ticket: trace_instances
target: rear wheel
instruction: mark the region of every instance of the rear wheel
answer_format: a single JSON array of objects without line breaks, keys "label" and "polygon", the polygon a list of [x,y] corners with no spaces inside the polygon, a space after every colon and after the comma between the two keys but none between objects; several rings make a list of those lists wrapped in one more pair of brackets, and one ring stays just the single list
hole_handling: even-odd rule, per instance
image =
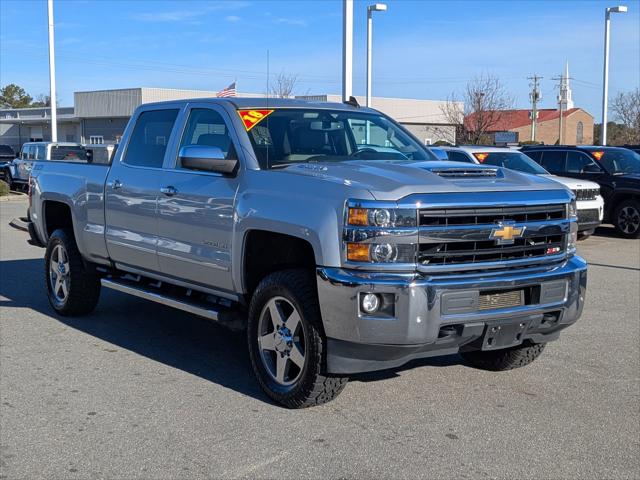
[{"label": "rear wheel", "polygon": [[14,188],[13,178],[10,170],[8,169],[6,169],[5,174],[5,180],[6,182],[9,186],[10,190],[13,190]]},{"label": "rear wheel", "polygon": [[636,200],[631,199],[620,202],[621,203],[616,206],[614,214],[614,226],[620,235],[626,238],[633,239],[640,238],[640,202]]},{"label": "rear wheel", "polygon": [[100,280],[98,276],[87,270],[83,262],[72,232],[68,230],[59,229],[53,232],[48,242],[45,257],[45,273],[49,302],[56,312],[64,316],[74,316],[87,314],[94,310],[99,299],[100,289]]},{"label": "rear wheel", "polygon": [[269,397],[289,408],[302,408],[326,403],[336,397],[343,389],[348,381],[346,377],[327,376],[324,370],[325,344],[315,284],[312,274],[304,270],[286,270],[271,274],[260,283],[251,300],[247,333],[252,367],[260,385]]},{"label": "rear wheel", "polygon": [[538,358],[544,350],[546,344],[532,344],[529,343],[518,346],[494,351],[473,351],[460,353],[464,360],[471,366],[485,370],[498,371],[510,370],[528,365]]}]

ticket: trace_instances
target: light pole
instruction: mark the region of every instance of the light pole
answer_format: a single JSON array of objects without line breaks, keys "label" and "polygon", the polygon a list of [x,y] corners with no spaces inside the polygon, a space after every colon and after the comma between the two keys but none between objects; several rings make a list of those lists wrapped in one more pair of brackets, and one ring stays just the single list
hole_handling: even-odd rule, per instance
[{"label": "light pole", "polygon": [[604,50],[603,87],[602,110],[602,136],[601,143],[604,147],[607,143],[607,119],[608,97],[608,80],[609,58],[610,28],[610,17],[611,13],[627,13],[627,6],[617,6],[615,7],[608,7],[605,11],[605,29]]},{"label": "light pole", "polygon": [[342,61],[342,92],[343,102],[348,101],[352,94],[353,42],[353,0],[343,0],[343,38]]},{"label": "light pole", "polygon": [[57,142],[57,116],[56,93],[55,64],[54,41],[54,30],[53,7],[53,0],[48,0],[48,30],[49,52],[49,63],[50,85],[51,130],[51,142]]},{"label": "light pole", "polygon": [[387,4],[377,3],[367,7],[367,54],[366,65],[367,69],[366,80],[366,106],[369,107],[371,106],[372,60],[372,22],[373,12],[378,11],[387,11]]}]

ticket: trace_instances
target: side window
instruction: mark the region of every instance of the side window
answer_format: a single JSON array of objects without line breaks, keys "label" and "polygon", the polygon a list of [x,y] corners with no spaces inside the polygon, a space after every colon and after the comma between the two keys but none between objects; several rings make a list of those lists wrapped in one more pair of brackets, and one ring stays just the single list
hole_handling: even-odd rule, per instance
[{"label": "side window", "polygon": [[448,151],[448,157],[450,161],[464,162],[469,163],[475,163],[465,154],[460,152],[454,151]]},{"label": "side window", "polygon": [[539,164],[541,164],[542,158],[542,151],[530,151],[524,150],[523,153],[524,153],[529,157]]},{"label": "side window", "polygon": [[138,118],[135,126],[124,157],[123,162],[130,165],[148,167],[161,168],[162,166],[167,144],[175,122],[179,109],[168,109],[166,110],[151,110],[142,113]]},{"label": "side window", "polygon": [[20,155],[20,159],[25,160],[28,158],[28,154],[29,146],[23,145],[21,151]]},{"label": "side window", "polygon": [[567,166],[566,171],[572,173],[581,174],[579,173],[584,173],[585,167],[592,165],[597,169],[599,169],[598,165],[595,164],[594,160],[587,155],[581,152],[575,151],[571,151],[567,153]]},{"label": "side window", "polygon": [[547,169],[551,173],[565,173],[565,165],[566,151],[547,150],[543,152],[542,162],[542,166]]},{"label": "side window", "polygon": [[29,160],[33,160],[35,156],[36,145],[31,145],[27,147],[27,159]]},{"label": "side window", "polygon": [[35,148],[36,152],[35,153],[35,159],[40,160],[45,160],[46,158],[46,146],[44,145],[37,145]]},{"label": "side window", "polygon": [[217,147],[222,151],[227,159],[232,159],[236,158],[235,150],[226,124],[220,113],[214,110],[205,108],[196,108],[191,110],[183,136],[180,143],[180,147],[192,145],[199,145]]}]

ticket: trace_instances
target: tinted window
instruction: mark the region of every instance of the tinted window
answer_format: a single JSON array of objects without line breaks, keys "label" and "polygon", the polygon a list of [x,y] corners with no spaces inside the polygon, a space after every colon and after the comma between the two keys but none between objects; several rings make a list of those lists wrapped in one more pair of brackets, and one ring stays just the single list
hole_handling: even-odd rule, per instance
[{"label": "tinted window", "polygon": [[153,110],[144,112],[139,116],[135,126],[124,157],[124,162],[131,165],[160,168],[162,165],[167,144],[179,109],[171,109],[169,110]]},{"label": "tinted window", "polygon": [[540,151],[526,151],[526,150],[522,152],[524,153],[535,161],[540,164],[541,162],[542,156],[542,152]]},{"label": "tinted window", "polygon": [[563,173],[565,170],[565,163],[566,151],[558,151],[550,150],[543,152],[542,163],[543,167],[547,170],[552,173]]},{"label": "tinted window", "polygon": [[530,158],[519,152],[491,152],[483,161],[482,163],[490,165],[498,166],[530,174],[547,174],[548,172]]},{"label": "tinted window", "polygon": [[[601,157],[599,161],[605,168],[609,172],[613,174],[636,174],[640,173],[640,155],[630,150],[619,148],[621,149],[607,149],[600,152]],[[594,156],[599,152],[596,150],[591,152]]]},{"label": "tinted window", "polygon": [[13,150],[10,146],[6,145],[0,145],[0,154],[7,155],[14,155],[14,151]]},{"label": "tinted window", "polygon": [[217,147],[221,149],[227,159],[236,158],[235,152],[228,128],[222,117],[217,111],[209,109],[193,109],[190,114],[186,129],[183,135],[180,146],[193,145],[203,145]]},{"label": "tinted window", "polygon": [[585,167],[589,165],[594,165],[595,168],[600,169],[591,158],[587,155],[581,152],[575,151],[568,151],[567,154],[567,162],[566,171],[571,173],[575,173],[579,174],[584,172]]},{"label": "tinted window", "polygon": [[51,146],[51,160],[67,160],[65,161],[81,160],[86,161],[87,159],[86,151],[83,147],[77,146]]},{"label": "tinted window", "polygon": [[454,151],[450,151],[446,152],[448,153],[449,160],[453,161],[470,163],[474,163],[465,153]]}]

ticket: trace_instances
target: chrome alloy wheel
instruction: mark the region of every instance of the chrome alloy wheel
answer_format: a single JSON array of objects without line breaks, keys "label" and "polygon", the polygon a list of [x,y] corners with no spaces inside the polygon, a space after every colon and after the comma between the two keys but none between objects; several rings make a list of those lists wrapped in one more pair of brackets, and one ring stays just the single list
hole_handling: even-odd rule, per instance
[{"label": "chrome alloy wheel", "polygon": [[628,205],[621,209],[617,219],[619,227],[624,233],[628,234],[632,234],[638,231],[638,228],[640,228],[640,213],[633,205]]},{"label": "chrome alloy wheel", "polygon": [[267,302],[260,315],[258,326],[258,347],[262,362],[270,377],[282,386],[291,386],[299,379],[302,374],[305,363],[305,343],[304,327],[299,313],[290,301],[283,297],[274,297]]},{"label": "chrome alloy wheel", "polygon": [[63,245],[58,244],[54,248],[50,256],[49,269],[49,280],[52,292],[56,300],[60,303],[64,303],[68,297],[70,281],[70,267],[68,255]]}]

